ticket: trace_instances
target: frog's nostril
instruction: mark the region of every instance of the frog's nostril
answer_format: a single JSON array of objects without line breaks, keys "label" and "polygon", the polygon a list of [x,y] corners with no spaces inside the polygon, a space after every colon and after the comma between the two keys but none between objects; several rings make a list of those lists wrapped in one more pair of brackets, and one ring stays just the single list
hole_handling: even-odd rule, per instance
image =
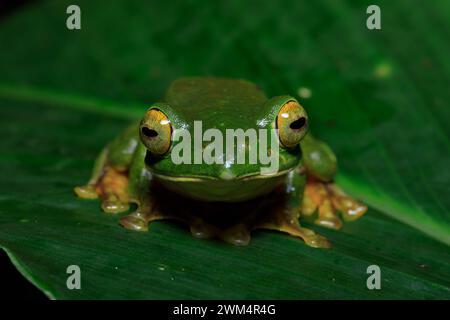
[{"label": "frog's nostril", "polygon": [[141,131],[143,135],[149,138],[152,138],[157,136],[158,135],[157,131],[154,130],[147,127],[142,127]]},{"label": "frog's nostril", "polygon": [[306,123],[306,118],[304,117],[300,117],[300,118],[294,121],[290,124],[290,128],[294,130],[298,130],[302,128]]}]

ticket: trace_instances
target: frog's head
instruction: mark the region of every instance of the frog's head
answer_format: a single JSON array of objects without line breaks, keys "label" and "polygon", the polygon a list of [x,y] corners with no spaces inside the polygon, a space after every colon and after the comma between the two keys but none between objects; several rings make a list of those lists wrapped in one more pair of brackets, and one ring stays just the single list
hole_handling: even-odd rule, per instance
[{"label": "frog's head", "polygon": [[[271,99],[265,99],[258,105],[254,103],[234,105],[227,101],[220,101],[216,104],[212,101],[195,105],[184,106],[165,103],[156,103],[148,109],[140,123],[140,139],[147,149],[146,165],[152,173],[163,181],[170,181],[170,188],[185,194],[190,193],[199,199],[199,192],[204,194],[203,200],[216,200],[233,195],[236,201],[252,197],[254,194],[248,190],[253,188],[257,195],[270,190],[276,181],[280,181],[283,176],[299,165],[301,158],[300,142],[307,132],[308,126],[308,117],[306,112],[296,99],[290,96],[278,96]],[[241,152],[246,156],[244,162],[237,163],[239,148],[235,147],[240,141],[230,136],[230,128],[235,132],[246,133],[240,143]],[[206,181],[210,190],[220,188],[222,191],[210,196],[206,190],[194,190],[196,185],[204,186]],[[249,187],[240,196],[236,194],[237,186],[242,185],[244,180]],[[229,157],[226,152],[230,141],[234,141],[234,157]],[[257,161],[250,161],[252,151],[256,155]],[[181,182],[189,183],[187,190],[183,187]],[[212,156],[207,161],[205,154]],[[261,136],[262,132],[266,132],[267,136]],[[265,156],[265,162],[260,156]],[[278,149],[278,153],[273,151]]]}]

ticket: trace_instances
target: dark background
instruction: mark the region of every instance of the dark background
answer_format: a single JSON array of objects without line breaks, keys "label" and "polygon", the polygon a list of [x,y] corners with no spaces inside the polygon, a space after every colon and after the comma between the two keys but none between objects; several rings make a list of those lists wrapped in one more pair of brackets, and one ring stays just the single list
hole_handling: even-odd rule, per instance
[{"label": "dark background", "polygon": [[21,275],[11,262],[4,250],[0,250],[0,274],[1,294],[4,295],[3,299],[10,299],[43,300],[47,299],[44,294],[33,285]]},{"label": "dark background", "polygon": [[[2,295],[6,293],[7,295],[1,298],[18,299],[23,299],[42,300],[46,299],[45,295],[21,275],[11,262],[6,253],[2,250],[0,250],[0,282],[2,290],[0,291]],[[34,1],[16,0],[0,0],[0,21],[4,19],[7,16],[28,3]]]}]

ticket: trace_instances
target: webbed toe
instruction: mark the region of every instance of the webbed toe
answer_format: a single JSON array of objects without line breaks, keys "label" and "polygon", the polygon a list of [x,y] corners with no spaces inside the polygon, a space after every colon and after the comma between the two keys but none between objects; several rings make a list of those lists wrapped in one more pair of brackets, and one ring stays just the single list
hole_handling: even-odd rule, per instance
[{"label": "webbed toe", "polygon": [[363,215],[367,210],[367,206],[360,203],[344,193],[342,190],[333,183],[322,182],[314,179],[309,179],[306,184],[302,206],[302,214],[308,216],[317,211],[318,215],[315,224],[325,227],[338,230],[342,227],[342,222],[338,213],[339,211],[344,221],[354,221]]}]

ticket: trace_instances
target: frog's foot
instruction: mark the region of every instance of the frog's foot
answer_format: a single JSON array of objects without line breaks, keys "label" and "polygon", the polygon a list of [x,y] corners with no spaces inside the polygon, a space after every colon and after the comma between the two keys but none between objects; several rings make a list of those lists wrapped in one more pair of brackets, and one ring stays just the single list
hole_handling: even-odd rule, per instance
[{"label": "frog's foot", "polygon": [[119,222],[124,228],[136,231],[148,231],[148,227],[149,223],[156,220],[160,220],[166,218],[160,211],[157,205],[153,196],[149,193],[145,192],[141,198],[141,200],[134,199],[133,202],[137,204],[137,209],[132,213],[128,215],[124,216],[120,218]]},{"label": "frog's foot", "polygon": [[143,213],[139,210],[135,212],[129,215],[125,216],[120,219],[120,224],[127,229],[133,230],[136,231],[148,231],[148,226],[150,222],[164,218],[155,212],[149,213]]},{"label": "frog's foot", "polygon": [[98,195],[96,191],[96,186],[93,184],[89,184],[82,186],[78,186],[74,188],[74,191],[78,197],[85,199],[94,199],[98,198]]},{"label": "frog's foot", "polygon": [[236,225],[221,231],[219,234],[219,237],[226,242],[230,243],[237,246],[244,246],[248,245],[251,239],[250,231],[247,225],[243,224],[238,224]]},{"label": "frog's foot", "polygon": [[145,205],[139,205],[137,211],[120,219],[120,224],[127,229],[138,231],[148,231],[148,226],[152,221],[169,219],[181,221],[189,225],[192,235],[197,238],[204,239],[215,237],[220,234],[220,229],[212,225],[207,223],[202,219],[190,214],[175,214],[171,215],[163,212],[159,209],[157,205],[143,204]]},{"label": "frog's foot", "polygon": [[298,212],[301,208],[293,208],[288,206],[284,208],[279,208],[275,210],[273,214],[266,218],[262,223],[255,226],[255,228],[259,228],[266,229],[275,230],[287,233],[293,236],[303,239],[305,243],[309,246],[316,248],[330,248],[331,244],[326,238],[314,232],[313,230],[302,227],[301,226],[298,220]]},{"label": "frog's foot", "polygon": [[315,221],[316,224],[333,229],[340,229],[342,226],[342,222],[336,211],[340,211],[345,222],[346,221],[352,221],[357,219],[363,215],[367,210],[367,206],[361,204],[347,195],[333,183],[326,183],[312,179],[308,179],[305,189],[303,201],[301,209],[302,214],[307,215],[312,215],[318,208],[318,217]]},{"label": "frog's foot", "polygon": [[219,228],[207,223],[202,219],[197,217],[192,217],[184,221],[189,224],[189,225],[191,233],[194,237],[201,239],[206,239],[214,237],[220,233]]},{"label": "frog's foot", "polygon": [[[103,174],[95,186],[95,191],[100,197],[102,202],[101,206],[104,212],[113,214],[123,212],[129,209],[128,182],[128,178],[126,172],[122,172],[110,167],[106,167]],[[92,189],[94,186],[90,185],[87,190],[92,193]],[[87,188],[76,190],[77,194],[81,190],[85,191]]]}]

